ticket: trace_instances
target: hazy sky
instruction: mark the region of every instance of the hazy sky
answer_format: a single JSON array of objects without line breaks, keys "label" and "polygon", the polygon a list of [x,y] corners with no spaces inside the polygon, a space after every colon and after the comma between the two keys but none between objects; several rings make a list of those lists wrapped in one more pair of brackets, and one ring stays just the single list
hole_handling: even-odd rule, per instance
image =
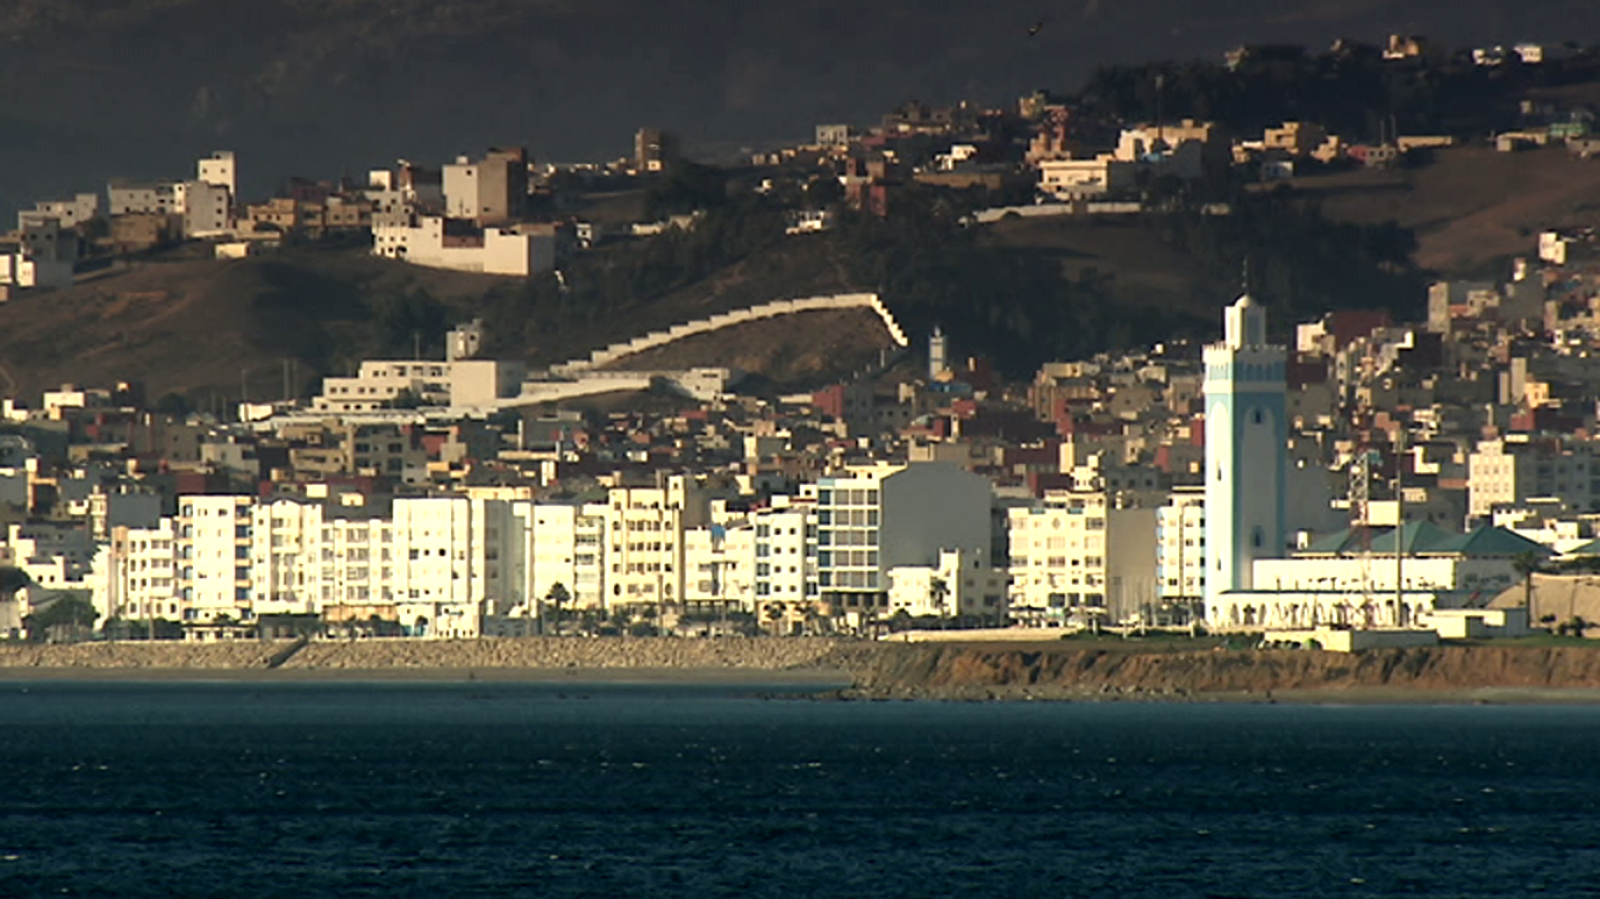
[{"label": "hazy sky", "polygon": [[432,163],[494,143],[524,143],[540,158],[567,161],[613,157],[627,152],[632,131],[647,122],[678,130],[691,148],[724,152],[757,142],[802,139],[823,120],[866,124],[903,100],[1004,102],[1034,87],[1075,88],[1095,64],[1210,55],[1243,41],[1291,41],[1320,47],[1341,34],[1378,42],[1387,31],[1424,32],[1454,44],[1525,39],[1600,42],[1600,3],[1595,0],[993,0],[979,3],[944,0],[176,0],[8,0],[0,5],[0,80],[9,102],[0,115],[0,212],[17,202],[102,187],[107,176],[174,177],[190,174],[193,156],[220,147],[240,151],[247,193],[265,193],[293,172],[322,178],[361,171],[403,156]]}]

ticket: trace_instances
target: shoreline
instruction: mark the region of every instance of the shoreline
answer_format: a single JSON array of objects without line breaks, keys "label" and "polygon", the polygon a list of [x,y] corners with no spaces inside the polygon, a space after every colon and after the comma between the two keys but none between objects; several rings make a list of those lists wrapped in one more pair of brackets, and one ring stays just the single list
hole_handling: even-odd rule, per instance
[{"label": "shoreline", "polygon": [[820,691],[848,689],[854,682],[853,672],[826,668],[791,670],[742,668],[590,667],[541,668],[519,667],[244,668],[78,667],[0,667],[0,684],[11,682],[190,683],[216,682],[239,683],[478,683],[602,684],[814,687]]},{"label": "shoreline", "polygon": [[779,688],[783,699],[840,702],[928,702],[1218,704],[1309,706],[1428,705],[1529,705],[1574,706],[1600,705],[1600,688],[1489,686],[1435,689],[1393,686],[1270,690],[1182,691],[1111,691],[1039,686],[984,686],[873,689],[859,687],[856,673],[841,668],[779,669],[688,667],[416,667],[334,668],[70,667],[18,666],[0,668],[0,686],[46,683],[119,684],[414,684],[418,685],[493,684]]}]

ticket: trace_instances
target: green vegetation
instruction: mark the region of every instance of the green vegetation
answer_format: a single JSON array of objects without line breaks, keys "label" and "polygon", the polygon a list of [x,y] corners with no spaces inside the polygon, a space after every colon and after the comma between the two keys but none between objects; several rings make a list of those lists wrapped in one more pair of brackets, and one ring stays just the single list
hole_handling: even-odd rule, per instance
[{"label": "green vegetation", "polygon": [[1353,140],[1373,140],[1386,133],[1482,133],[1515,125],[1515,98],[1531,88],[1593,80],[1594,61],[1526,66],[1514,61],[1492,67],[1458,64],[1430,65],[1386,62],[1373,50],[1310,55],[1273,47],[1268,52],[1244,59],[1236,69],[1208,60],[1102,67],[1093,73],[1076,99],[1080,110],[1109,119],[1153,122],[1159,112],[1166,122],[1184,118],[1218,121],[1238,131],[1257,131],[1289,121],[1314,122]]},{"label": "green vegetation", "polygon": [[87,594],[88,591],[61,591],[35,606],[36,611],[24,617],[22,622],[30,640],[42,641],[50,637],[53,631],[63,630],[85,634],[99,616]]}]

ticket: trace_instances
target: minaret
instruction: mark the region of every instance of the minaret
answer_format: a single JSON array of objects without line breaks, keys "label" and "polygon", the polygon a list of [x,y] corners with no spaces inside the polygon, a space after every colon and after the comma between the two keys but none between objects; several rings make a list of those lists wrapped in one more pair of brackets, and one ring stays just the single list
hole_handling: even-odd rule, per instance
[{"label": "minaret", "polygon": [[1286,454],[1285,391],[1286,348],[1266,343],[1266,312],[1246,293],[1225,311],[1225,341],[1204,348],[1205,450],[1206,464],[1205,593],[1208,600],[1222,592],[1253,589],[1252,560],[1282,556],[1284,548]]},{"label": "minaret", "polygon": [[928,377],[929,381],[937,380],[940,374],[947,369],[947,338],[937,324],[929,339],[929,360]]}]

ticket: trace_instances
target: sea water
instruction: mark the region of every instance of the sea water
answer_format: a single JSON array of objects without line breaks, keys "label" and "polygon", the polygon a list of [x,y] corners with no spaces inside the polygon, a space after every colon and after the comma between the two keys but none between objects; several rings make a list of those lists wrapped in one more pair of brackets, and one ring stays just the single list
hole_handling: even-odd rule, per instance
[{"label": "sea water", "polygon": [[1600,708],[876,702],[848,703],[742,696],[743,688],[487,684],[109,684],[0,682],[0,896],[213,897],[693,896],[848,897],[995,896],[1425,896],[1594,895],[1600,880]]}]

